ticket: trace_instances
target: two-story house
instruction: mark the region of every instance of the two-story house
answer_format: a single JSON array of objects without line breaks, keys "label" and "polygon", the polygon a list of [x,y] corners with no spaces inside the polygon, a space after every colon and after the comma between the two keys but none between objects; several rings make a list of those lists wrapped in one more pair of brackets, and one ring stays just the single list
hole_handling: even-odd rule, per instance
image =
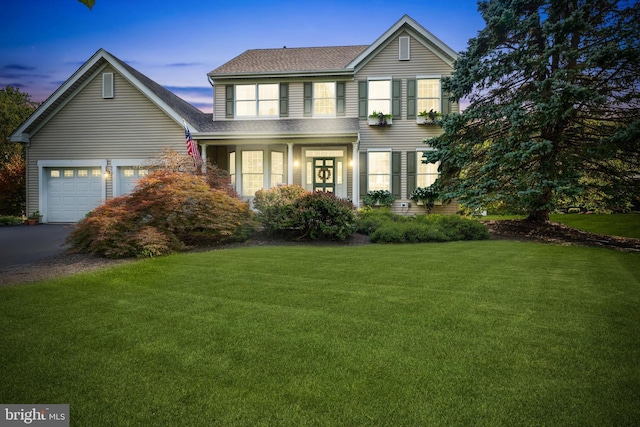
[{"label": "two-story house", "polygon": [[[412,188],[428,186],[437,178],[438,165],[421,163],[422,152],[429,148],[423,141],[442,132],[439,126],[421,123],[419,112],[432,110],[444,113],[458,112],[458,105],[450,102],[441,90],[441,78],[451,74],[456,53],[406,14],[371,45],[249,50],[210,72],[207,77],[213,88],[214,116],[203,113],[107,52],[100,50],[49,98],[13,135],[11,139],[27,143],[28,212],[40,210],[46,223],[76,221],[106,198],[127,193],[138,178],[146,173],[145,162],[166,146],[186,151],[182,123],[186,122],[205,159],[227,170],[238,193],[250,200],[257,190],[283,184],[298,184],[309,190],[334,192],[338,197],[350,197],[358,206],[363,195],[372,190],[390,190],[396,199],[392,207],[398,213],[421,212],[408,198]],[[457,204],[435,207],[438,212],[456,212]],[[384,127],[377,117],[369,118],[374,112],[386,115]]]}]

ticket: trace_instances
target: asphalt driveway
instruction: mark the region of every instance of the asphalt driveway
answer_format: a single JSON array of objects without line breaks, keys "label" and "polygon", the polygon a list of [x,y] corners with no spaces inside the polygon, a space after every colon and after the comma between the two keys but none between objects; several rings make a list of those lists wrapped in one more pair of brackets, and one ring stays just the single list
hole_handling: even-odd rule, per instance
[{"label": "asphalt driveway", "polygon": [[69,247],[65,243],[66,238],[72,229],[73,225],[67,224],[38,224],[40,225],[28,226],[24,225],[14,226],[0,227],[0,268],[17,265],[27,265],[39,260],[61,253]]}]

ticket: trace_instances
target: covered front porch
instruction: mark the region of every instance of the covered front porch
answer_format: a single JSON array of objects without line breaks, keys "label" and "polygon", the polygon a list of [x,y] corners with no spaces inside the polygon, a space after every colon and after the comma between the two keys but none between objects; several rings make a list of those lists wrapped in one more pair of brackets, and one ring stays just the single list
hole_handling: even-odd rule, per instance
[{"label": "covered front porch", "polygon": [[214,131],[197,134],[197,142],[201,148],[203,160],[208,161],[229,172],[234,189],[244,200],[252,200],[256,191],[286,184],[297,184],[310,191],[322,191],[334,193],[338,197],[351,199],[357,205],[359,201],[359,168],[358,161],[359,133],[356,121],[347,119],[325,120],[293,120],[274,121],[213,122]]}]

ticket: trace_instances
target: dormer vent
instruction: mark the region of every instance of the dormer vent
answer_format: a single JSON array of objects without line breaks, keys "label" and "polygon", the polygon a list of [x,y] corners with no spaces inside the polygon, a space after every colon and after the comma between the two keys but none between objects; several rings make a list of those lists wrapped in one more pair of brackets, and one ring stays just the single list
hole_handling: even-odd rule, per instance
[{"label": "dormer vent", "polygon": [[114,77],[113,73],[102,73],[102,98],[109,99],[114,97]]},{"label": "dormer vent", "polygon": [[407,61],[410,60],[410,37],[399,37],[399,60],[403,61]]}]

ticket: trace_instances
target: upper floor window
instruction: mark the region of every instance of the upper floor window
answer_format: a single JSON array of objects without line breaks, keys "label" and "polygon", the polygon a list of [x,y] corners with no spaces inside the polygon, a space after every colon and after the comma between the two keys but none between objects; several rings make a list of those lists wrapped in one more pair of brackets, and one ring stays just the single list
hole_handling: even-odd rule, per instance
[{"label": "upper floor window", "polygon": [[313,112],[314,116],[334,116],[336,113],[336,82],[317,82],[313,84]]},{"label": "upper floor window", "polygon": [[368,102],[367,107],[369,114],[376,112],[386,114],[391,114],[391,107],[392,89],[391,80],[370,80],[368,83]]},{"label": "upper floor window", "polygon": [[441,107],[440,94],[441,96],[440,82],[440,78],[417,78],[417,109],[418,113],[426,111],[428,112],[432,110],[437,112],[441,112]]},{"label": "upper floor window", "polygon": [[235,108],[237,117],[276,117],[279,113],[279,84],[248,84],[246,85],[235,85]]}]

